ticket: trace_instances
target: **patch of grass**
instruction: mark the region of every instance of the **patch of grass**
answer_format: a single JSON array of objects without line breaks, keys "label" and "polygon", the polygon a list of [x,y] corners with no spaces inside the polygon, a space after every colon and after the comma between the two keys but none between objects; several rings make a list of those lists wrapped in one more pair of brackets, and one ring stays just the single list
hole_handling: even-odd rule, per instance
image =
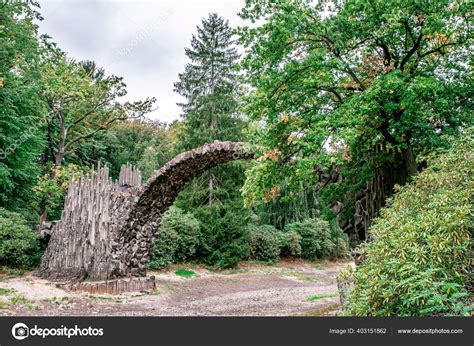
[{"label": "patch of grass", "polygon": [[8,302],[2,301],[0,299],[0,310],[3,309],[7,309],[9,305]]},{"label": "patch of grass", "polygon": [[339,295],[337,294],[323,294],[321,295],[314,295],[307,297],[307,300],[310,301],[316,301],[321,299],[328,298],[336,297]]},{"label": "patch of grass", "polygon": [[11,304],[14,305],[20,305],[25,307],[30,310],[39,310],[41,309],[38,305],[34,304],[26,297],[22,295],[14,295],[9,299]]},{"label": "patch of grass", "polygon": [[9,294],[14,292],[16,290],[14,289],[0,288],[0,296],[2,296],[9,295]]},{"label": "patch of grass", "polygon": [[276,266],[278,262],[272,262],[257,260],[250,260],[246,262],[248,263],[247,264],[251,266],[262,267]]},{"label": "patch of grass", "polygon": [[43,309],[39,306],[35,304],[26,304],[26,307],[30,310],[40,310]]},{"label": "patch of grass", "polygon": [[10,298],[10,302],[15,305],[26,305],[30,303],[30,302],[25,296],[21,295],[15,295]]},{"label": "patch of grass", "polygon": [[179,276],[187,278],[190,278],[196,275],[196,273],[190,270],[187,270],[183,268],[179,268],[175,273],[178,277]]},{"label": "patch of grass", "polygon": [[49,299],[49,303],[50,302],[57,305],[62,306],[68,306],[71,301],[72,303],[72,298],[70,297],[65,296],[63,297],[56,297]]},{"label": "patch of grass", "polygon": [[305,274],[300,272],[291,272],[290,275],[299,280],[306,281],[313,281],[313,282],[317,281],[317,279],[310,275]]},{"label": "patch of grass", "polygon": [[318,270],[323,270],[333,265],[341,262],[341,260],[337,260],[325,258],[321,258],[323,259],[316,259],[312,261],[313,267],[314,268]]},{"label": "patch of grass", "polygon": [[13,278],[21,276],[22,276],[29,271],[28,270],[23,268],[12,268],[5,266],[0,266],[0,281],[4,281]]}]

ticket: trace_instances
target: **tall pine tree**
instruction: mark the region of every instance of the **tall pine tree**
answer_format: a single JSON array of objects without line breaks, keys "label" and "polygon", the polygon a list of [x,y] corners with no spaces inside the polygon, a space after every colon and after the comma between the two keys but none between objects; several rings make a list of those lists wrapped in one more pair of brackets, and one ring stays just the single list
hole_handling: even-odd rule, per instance
[{"label": "tall pine tree", "polygon": [[237,106],[236,98],[238,87],[238,80],[235,67],[238,61],[238,55],[232,41],[232,32],[228,22],[214,13],[207,18],[202,20],[202,27],[197,27],[197,36],[193,35],[191,42],[191,48],[186,48],[185,53],[191,62],[186,65],[184,73],[179,74],[179,82],[175,83],[175,91],[185,98],[187,102],[179,104],[183,111],[182,116],[187,124],[182,141],[185,149],[189,149],[216,140],[239,140],[241,130],[241,122],[236,112]]},{"label": "tall pine tree", "polygon": [[[232,30],[227,21],[215,14],[210,14],[197,29],[197,34],[192,36],[191,47],[185,49],[185,53],[190,60],[183,73],[179,74],[179,80],[175,85],[175,91],[185,98],[185,102],[181,103],[184,126],[179,134],[180,150],[187,150],[218,140],[226,140],[237,141],[242,140],[244,122],[238,110],[239,83],[236,67],[239,57],[232,40]],[[244,171],[241,163],[230,163],[211,170],[192,182],[177,200],[177,205],[186,210],[192,212],[203,224],[202,244],[199,254],[205,262],[223,267],[232,265],[241,258],[245,251],[244,230],[247,223],[247,213],[244,209],[240,189],[244,181]]]}]

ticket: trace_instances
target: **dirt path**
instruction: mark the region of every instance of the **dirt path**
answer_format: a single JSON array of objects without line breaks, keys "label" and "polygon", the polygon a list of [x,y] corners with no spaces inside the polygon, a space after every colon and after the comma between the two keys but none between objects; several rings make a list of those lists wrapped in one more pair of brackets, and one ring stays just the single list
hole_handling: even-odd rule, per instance
[{"label": "dirt path", "polygon": [[270,316],[303,315],[322,315],[331,314],[338,309],[339,301],[335,279],[339,271],[348,266],[351,262],[312,262],[284,260],[275,265],[269,266],[252,263],[241,264],[238,269],[216,272],[212,272],[198,266],[185,266],[196,274],[188,278],[175,275],[177,267],[172,270],[148,273],[156,276],[157,291],[131,295],[112,296],[106,295],[98,296],[69,292],[57,287],[52,283],[29,274],[19,277],[8,278],[4,275],[0,277],[0,315],[45,316],[65,315],[70,316],[84,315],[101,316]]}]

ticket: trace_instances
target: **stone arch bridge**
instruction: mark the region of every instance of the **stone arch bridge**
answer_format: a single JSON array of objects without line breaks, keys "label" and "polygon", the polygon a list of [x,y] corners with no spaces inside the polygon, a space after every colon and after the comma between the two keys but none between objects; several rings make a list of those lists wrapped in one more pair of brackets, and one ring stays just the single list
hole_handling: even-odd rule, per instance
[{"label": "stone arch bridge", "polygon": [[[104,281],[108,282],[127,277],[144,277],[155,234],[158,230],[162,215],[166,212],[186,183],[214,166],[234,160],[251,159],[254,155],[241,143],[216,141],[196,149],[180,154],[160,168],[146,183],[142,185],[140,173],[137,169],[129,165],[122,167],[118,181],[114,183],[108,175],[108,168],[99,166],[95,174],[71,180],[61,218],[52,228],[49,243],[41,262],[40,273],[42,277],[55,280],[80,281]],[[116,291],[108,286],[95,291]],[[142,289],[139,283],[135,288]]]},{"label": "stone arch bridge", "polygon": [[[114,183],[108,174],[108,168],[99,166],[95,174],[79,177],[71,180],[60,220],[54,224],[50,232],[51,236],[40,267],[40,275],[44,278],[78,283],[76,288],[88,290],[92,293],[118,293],[129,290],[139,290],[154,287],[154,280],[146,277],[146,269],[151,249],[163,215],[173,203],[175,199],[186,183],[213,167],[229,161],[253,158],[254,154],[241,143],[216,141],[193,150],[180,154],[160,168],[145,184],[141,183],[140,173],[135,167],[128,165],[122,166],[118,181]],[[385,198],[393,193],[394,183],[404,183],[404,176],[398,167],[389,166],[376,168],[374,177],[367,182],[366,187],[358,191],[355,206],[355,213],[352,220],[346,221],[338,218],[339,225],[349,236],[353,247],[365,238],[371,220],[385,203]],[[317,188],[327,184],[340,182],[342,178],[336,166],[329,174],[316,167]],[[330,208],[338,215],[344,203],[338,202]]]}]

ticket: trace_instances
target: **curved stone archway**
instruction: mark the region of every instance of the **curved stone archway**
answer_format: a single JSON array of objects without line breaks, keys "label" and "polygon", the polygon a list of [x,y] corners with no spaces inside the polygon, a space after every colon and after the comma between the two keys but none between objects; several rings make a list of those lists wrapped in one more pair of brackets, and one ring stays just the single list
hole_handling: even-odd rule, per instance
[{"label": "curved stone archway", "polygon": [[234,160],[249,159],[253,157],[252,153],[242,150],[242,144],[233,142],[217,142],[197,149],[180,154],[155,173],[148,181],[140,195],[137,202],[133,205],[125,225],[121,229],[119,237],[119,243],[112,255],[114,259],[111,277],[136,276],[145,275],[145,269],[148,262],[150,249],[153,245],[155,233],[159,227],[162,216],[173,203],[179,193],[188,182],[213,167]]},{"label": "curved stone archway", "polygon": [[72,280],[106,280],[134,276],[144,276],[155,234],[159,228],[162,216],[173,203],[179,193],[187,183],[207,170],[220,164],[235,160],[252,159],[253,153],[244,149],[243,143],[216,141],[196,149],[180,154],[157,171],[145,184],[141,185],[140,173],[131,166],[123,167],[118,182],[114,184],[109,177],[107,167],[99,168],[97,174],[71,182],[61,218],[53,227],[50,240],[42,260],[40,271],[42,277],[51,279]]}]

